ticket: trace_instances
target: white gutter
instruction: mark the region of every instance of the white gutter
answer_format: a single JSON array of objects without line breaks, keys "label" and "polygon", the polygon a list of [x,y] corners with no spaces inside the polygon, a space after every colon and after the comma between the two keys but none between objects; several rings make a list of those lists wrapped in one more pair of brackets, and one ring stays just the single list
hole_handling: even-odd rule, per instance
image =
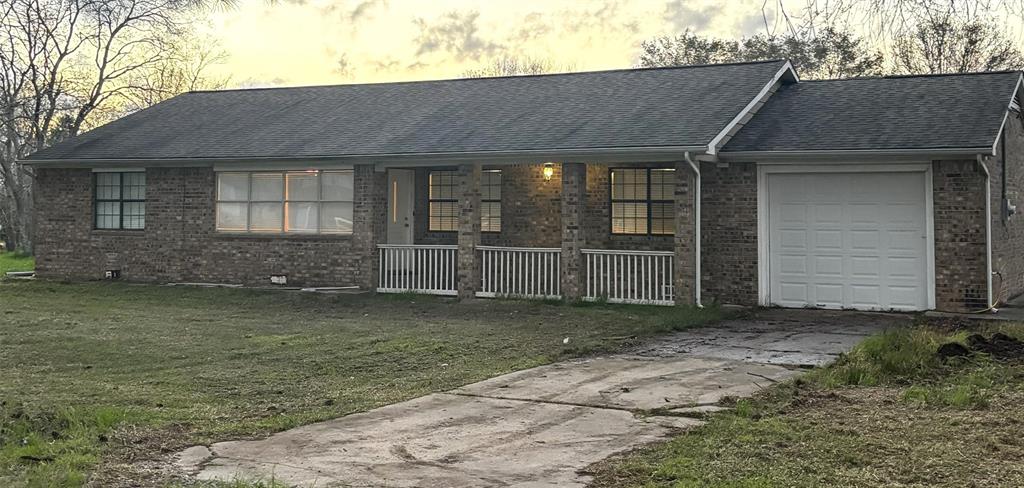
[{"label": "white gutter", "polygon": [[984,161],[985,157],[979,153],[977,160],[984,173],[986,178],[985,197],[985,208],[986,216],[985,220],[986,232],[986,262],[987,284],[987,307],[984,311],[990,311],[997,312],[996,305],[993,301],[993,278],[992,259],[991,200],[991,176],[988,168]]},{"label": "white gutter", "polygon": [[701,173],[698,164],[694,162],[689,151],[684,152],[684,158],[695,174],[695,204],[695,220],[694,224],[695,234],[695,289],[694,296],[697,307],[703,308],[701,300],[701,205]]},{"label": "white gutter", "polygon": [[703,150],[705,146],[678,146],[653,146],[581,148],[561,148],[529,150],[474,151],[419,153],[395,153],[278,157],[235,157],[179,158],[81,159],[35,159],[19,160],[20,164],[42,167],[76,167],[126,165],[171,166],[207,166],[220,163],[282,163],[297,162],[315,164],[321,163],[376,164],[431,164],[473,161],[521,163],[532,161],[544,162],[550,160],[561,162],[594,162],[598,159],[625,160],[635,161],[638,157],[646,160],[669,161],[676,160],[680,151]]}]

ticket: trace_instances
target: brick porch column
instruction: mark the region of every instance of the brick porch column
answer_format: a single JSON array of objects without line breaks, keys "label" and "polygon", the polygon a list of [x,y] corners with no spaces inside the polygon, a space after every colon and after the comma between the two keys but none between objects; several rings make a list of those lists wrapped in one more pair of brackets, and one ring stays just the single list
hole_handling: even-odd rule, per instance
[{"label": "brick porch column", "polygon": [[693,188],[695,177],[693,170],[686,161],[678,161],[675,166],[675,206],[674,269],[673,286],[675,305],[693,305],[695,301],[695,240],[694,217],[695,213]]},{"label": "brick porch column", "polygon": [[353,249],[362,257],[359,261],[360,287],[370,290],[377,289],[380,263],[377,245],[386,241],[387,184],[387,172],[375,171],[373,164],[354,165]]},{"label": "brick porch column", "polygon": [[586,181],[587,177],[586,164],[582,163],[562,163],[562,176],[561,225],[562,232],[561,245],[561,295],[566,300],[572,301],[579,300],[584,292],[581,250],[585,243],[584,234],[584,221],[586,209]]},{"label": "brick porch column", "polygon": [[458,244],[458,299],[465,299],[474,298],[476,292],[481,285],[481,272],[478,260],[477,248],[481,243],[480,198],[481,164],[463,164],[458,167],[459,215]]}]

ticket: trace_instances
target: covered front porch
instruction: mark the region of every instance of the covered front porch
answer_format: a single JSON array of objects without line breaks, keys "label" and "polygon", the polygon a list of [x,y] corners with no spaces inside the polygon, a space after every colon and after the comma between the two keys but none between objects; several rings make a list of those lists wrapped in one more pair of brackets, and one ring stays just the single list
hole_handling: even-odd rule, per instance
[{"label": "covered front porch", "polygon": [[387,194],[381,202],[386,210],[373,261],[378,293],[420,293],[461,297],[556,299],[659,305],[700,303],[695,285],[697,264],[693,167],[685,161],[648,163],[529,163],[433,165],[384,168],[377,179],[379,188]]}]

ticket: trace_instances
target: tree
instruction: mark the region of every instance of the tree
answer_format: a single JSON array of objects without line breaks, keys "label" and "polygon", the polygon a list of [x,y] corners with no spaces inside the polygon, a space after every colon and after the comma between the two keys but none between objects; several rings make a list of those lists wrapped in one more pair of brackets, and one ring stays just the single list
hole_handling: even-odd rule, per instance
[{"label": "tree", "polygon": [[979,19],[966,21],[960,20],[950,14],[941,17],[927,20],[918,25],[910,35],[899,39],[894,44],[894,68],[897,72],[907,74],[936,73],[954,73],[1018,69],[1024,68],[1024,56],[1019,49],[994,23]]},{"label": "tree", "polygon": [[865,41],[848,32],[826,28],[807,35],[789,33],[778,36],[761,34],[736,41],[698,36],[687,31],[676,37],[662,37],[642,42],[639,63],[640,67],[649,67],[779,59],[790,59],[803,77],[809,79],[840,78],[881,74],[884,64],[884,58],[880,52],[868,47]]},{"label": "tree", "polygon": [[477,68],[467,70],[461,75],[466,78],[474,78],[508,76],[531,75],[560,72],[568,72],[574,69],[572,65],[558,66],[550,60],[538,58],[505,56],[494,59]]},{"label": "tree", "polygon": [[196,6],[201,0],[7,0],[0,5],[0,193],[0,226],[4,227],[10,247],[27,251],[32,249],[32,226],[31,189],[34,174],[30,168],[20,164],[18,160],[63,138],[76,135],[102,110],[112,110],[131,105],[132,101],[147,102],[138,94],[159,92],[160,88],[136,83],[172,59],[177,40],[189,32],[181,13]]}]

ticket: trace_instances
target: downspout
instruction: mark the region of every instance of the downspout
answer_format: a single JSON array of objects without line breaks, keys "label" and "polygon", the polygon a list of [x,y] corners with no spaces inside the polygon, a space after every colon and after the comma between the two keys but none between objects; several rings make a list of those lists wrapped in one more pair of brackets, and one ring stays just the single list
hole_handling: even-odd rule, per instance
[{"label": "downspout", "polygon": [[987,308],[975,313],[981,313],[989,311],[998,312],[996,305],[993,301],[992,243],[991,214],[991,176],[983,155],[979,154],[976,158],[986,177],[985,196],[985,207],[986,215],[985,219],[986,229],[986,254],[987,304]]},{"label": "downspout", "polygon": [[695,303],[699,308],[703,308],[701,297],[701,194],[701,173],[698,164],[694,162],[689,151],[684,152],[684,160],[689,164],[695,175],[695,220],[694,224],[695,240]]}]

